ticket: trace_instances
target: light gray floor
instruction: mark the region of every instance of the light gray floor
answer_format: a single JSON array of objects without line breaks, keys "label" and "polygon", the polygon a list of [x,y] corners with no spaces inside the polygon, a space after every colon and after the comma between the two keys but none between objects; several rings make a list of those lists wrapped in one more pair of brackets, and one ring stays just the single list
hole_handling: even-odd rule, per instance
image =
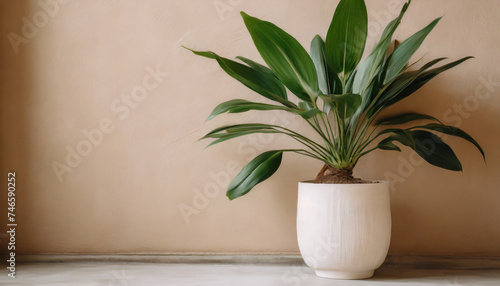
[{"label": "light gray floor", "polygon": [[343,280],[331,280],[316,277],[311,269],[303,266],[278,265],[220,264],[183,264],[98,262],[100,263],[80,262],[68,262],[66,263],[34,263],[18,265],[16,279],[8,278],[5,269],[1,271],[0,285],[44,285],[48,286],[65,285],[96,285],[119,286],[152,285],[168,285],[189,286],[193,285],[226,286],[266,286],[287,285],[304,286],[327,285],[365,286],[404,285],[409,286],[426,285],[459,286],[463,285],[486,286],[500,286],[500,270],[471,271],[447,270],[424,270],[389,268],[384,268],[377,270],[373,278],[366,280],[351,281]]}]

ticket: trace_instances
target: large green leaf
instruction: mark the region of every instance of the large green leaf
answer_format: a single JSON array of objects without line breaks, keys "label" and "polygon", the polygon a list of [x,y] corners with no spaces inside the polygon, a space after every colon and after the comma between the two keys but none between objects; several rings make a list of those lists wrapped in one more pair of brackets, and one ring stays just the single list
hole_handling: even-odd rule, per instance
[{"label": "large green leaf", "polygon": [[396,151],[400,152],[401,150],[400,148],[391,142],[391,140],[382,140],[377,146],[378,149],[385,150]]},{"label": "large green leaf", "polygon": [[388,102],[396,98],[417,79],[420,74],[423,73],[423,69],[419,69],[421,70],[406,72],[399,75],[383,88],[381,89],[379,93],[367,108],[369,117],[377,112],[389,106]]},{"label": "large green leaf", "polygon": [[282,158],[282,151],[276,150],[278,151],[269,151],[261,154],[255,158],[243,168],[239,174],[235,177],[228,187],[226,195],[231,200],[235,199],[248,193],[254,186],[272,176],[280,166]]},{"label": "large green leaf", "polygon": [[466,140],[476,146],[476,147],[480,152],[482,154],[484,161],[485,159],[485,154],[483,150],[475,139],[472,138],[469,134],[462,130],[456,127],[452,126],[435,123],[431,123],[421,126],[416,126],[411,129],[418,128],[427,129],[458,137]]},{"label": "large green leaf", "polygon": [[266,111],[273,110],[280,110],[290,112],[297,114],[306,119],[308,119],[322,112],[322,111],[316,108],[311,108],[306,110],[275,105],[255,102],[240,99],[236,99],[221,103],[214,109],[210,115],[207,120],[209,120],[216,116],[227,112],[230,113],[239,113],[246,112],[252,110]]},{"label": "large green leaf", "polygon": [[208,133],[202,138],[200,139],[213,138],[219,138],[223,137],[221,135],[233,132],[243,131],[256,130],[254,131],[265,130],[276,130],[275,126],[267,124],[259,123],[247,123],[245,124],[239,124],[227,125],[219,127],[213,130]]},{"label": "large green leaf", "polygon": [[200,139],[205,139],[209,138],[216,139],[209,144],[207,148],[211,146],[228,140],[247,135],[259,133],[275,133],[285,134],[287,133],[277,129],[274,126],[266,124],[245,124],[229,125],[220,127],[213,130]]},{"label": "large green leaf", "polygon": [[235,57],[248,65],[249,66],[259,71],[267,74],[277,78],[276,74],[269,68],[265,66],[250,59],[241,56]]},{"label": "large green leaf", "polygon": [[227,101],[220,104],[214,109],[210,115],[207,120],[209,120],[220,114],[227,113],[225,112],[232,113],[239,113],[248,111],[253,110],[259,110],[263,111],[270,110],[292,110],[292,109],[282,106],[253,102],[245,100],[239,99]]},{"label": "large green leaf", "polygon": [[337,94],[342,93],[342,88],[340,80],[338,76],[329,66],[327,61],[325,47],[325,43],[322,38],[318,35],[316,35],[311,43],[311,56],[316,69],[318,75],[319,87],[321,91],[325,94]]},{"label": "large green leaf", "polygon": [[[440,67],[425,71],[416,75],[418,76],[408,85],[402,90],[395,94],[391,99],[387,101],[386,106],[390,106],[398,102],[412,94],[432,79],[441,73],[458,65],[469,59],[474,58],[469,56],[458,60]],[[436,61],[441,59],[439,59],[432,61],[425,66],[428,66]]]},{"label": "large green leaf", "polygon": [[305,119],[308,119],[313,117],[319,114],[323,113],[324,112],[316,108],[312,108],[310,109],[299,111],[293,111]]},{"label": "large green leaf", "polygon": [[222,69],[229,75],[239,81],[247,87],[269,99],[279,102],[288,107],[295,107],[295,104],[287,100],[286,90],[281,82],[275,77],[267,73],[225,58],[221,57],[214,53],[209,51],[197,51],[191,50],[194,54],[217,60]]},{"label": "large green leaf", "polygon": [[284,133],[276,130],[271,130],[261,129],[263,130],[258,130],[238,131],[234,131],[227,133],[221,133],[210,136],[217,139],[209,143],[206,147],[207,148],[214,145],[228,140],[247,135],[256,134],[256,133],[263,134],[271,134]]},{"label": "large green leaf", "polygon": [[400,73],[408,63],[413,54],[418,50],[424,40],[427,36],[437,24],[441,18],[438,18],[433,21],[427,26],[410,37],[401,43],[394,51],[391,57],[388,68],[386,78],[385,76],[384,85],[390,81]]},{"label": "large green leaf", "polygon": [[361,103],[361,96],[358,94],[341,94],[339,95],[322,95],[320,96],[323,100],[325,104],[329,105],[333,110],[335,110],[341,118],[345,119],[351,117],[357,110]]},{"label": "large green leaf", "polygon": [[373,108],[369,112],[370,116],[374,111],[380,110],[389,106],[409,95],[414,91],[409,92],[412,85],[425,71],[427,69],[445,59],[446,58],[439,58],[429,62],[419,69],[415,71],[411,71],[405,72],[400,74],[396,77],[381,90],[379,95],[374,99],[372,103],[374,103]]},{"label": "large green leaf", "polygon": [[382,118],[378,120],[375,124],[376,125],[398,125],[407,123],[412,121],[419,120],[432,120],[439,121],[434,117],[427,115],[415,113],[402,113],[404,114],[400,114]]},{"label": "large green leaf", "polygon": [[[408,0],[403,6],[398,17],[389,23],[384,30],[381,36],[380,41],[382,41],[387,38],[392,38],[392,36],[395,31],[401,22],[402,19],[404,15],[411,3],[411,0]],[[397,46],[400,44],[397,40],[395,44]]]},{"label": "large green leaf", "polygon": [[385,28],[378,44],[374,48],[372,52],[363,62],[357,70],[355,79],[354,79],[352,92],[357,93],[362,95],[362,102],[361,106],[358,110],[356,117],[359,117],[367,108],[371,104],[373,99],[380,88],[381,83],[384,81],[387,66],[390,59],[386,59],[386,55],[394,33],[401,21],[411,2],[409,1],[403,5],[403,6],[398,17],[391,21]]},{"label": "large green leaf", "polygon": [[312,104],[308,102],[304,101],[300,101],[298,104],[299,108],[303,109],[304,110],[309,110],[314,108]]},{"label": "large green leaf", "polygon": [[368,24],[367,12],[364,0],[341,0],[337,7],[327,34],[326,41],[326,51],[329,63],[334,72],[347,74],[354,70],[361,58],[364,50],[367,36]]},{"label": "large green leaf", "polygon": [[282,83],[293,93],[303,100],[311,102],[319,94],[318,80],[315,68],[311,58],[307,52],[296,39],[272,23],[264,21],[250,16],[243,12],[241,12],[243,19],[257,49],[264,60],[267,64],[275,73]]},{"label": "large green leaf", "polygon": [[[412,149],[426,161],[431,164],[442,168],[454,171],[462,171],[462,166],[452,149],[437,136],[430,132],[418,130],[414,131],[403,130],[401,131],[396,131],[387,138],[381,141],[378,146],[381,149],[388,150],[387,143],[396,141]],[[389,150],[395,150],[394,148]]]},{"label": "large green leaf", "polygon": [[369,87],[385,59],[386,53],[395,31],[401,22],[402,18],[411,2],[410,0],[408,3],[405,3],[398,17],[389,23],[386,27],[380,39],[380,41],[374,48],[372,52],[363,62],[358,69],[353,85],[353,92],[361,94],[363,97],[363,105],[366,106],[369,100],[368,96],[365,92]]},{"label": "large green leaf", "polygon": [[353,93],[352,89],[355,77],[357,73],[357,70],[354,70],[353,72],[347,75],[347,77],[345,77],[346,81],[343,94],[344,93]]}]

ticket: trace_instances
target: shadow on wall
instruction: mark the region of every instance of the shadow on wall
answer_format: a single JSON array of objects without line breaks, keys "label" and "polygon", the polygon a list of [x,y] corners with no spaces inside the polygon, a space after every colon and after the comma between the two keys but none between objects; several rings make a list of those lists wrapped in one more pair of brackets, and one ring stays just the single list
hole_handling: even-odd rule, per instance
[{"label": "shadow on wall", "polygon": [[[442,243],[446,243],[458,253],[465,255],[476,255],[461,250],[464,237],[470,237],[470,233],[479,231],[484,223],[485,215],[492,218],[496,215],[491,209],[485,208],[479,212],[480,206],[485,204],[485,198],[490,197],[493,192],[498,192],[498,188],[486,182],[493,182],[500,166],[499,155],[494,148],[494,134],[489,138],[483,135],[488,134],[487,130],[500,130],[500,120],[491,120],[494,115],[491,106],[492,98],[498,96],[500,89],[499,78],[488,74],[479,74],[472,80],[474,84],[466,87],[466,91],[461,91],[462,97],[457,97],[454,91],[457,87],[451,86],[443,76],[435,78],[414,95],[388,110],[387,114],[396,114],[404,111],[413,112],[420,112],[434,116],[446,124],[461,128],[479,141],[486,154],[486,164],[479,152],[470,145],[452,136],[443,136],[445,142],[453,147],[465,169],[457,176],[455,172],[438,170],[405,148],[402,153],[392,154],[379,150],[370,163],[371,168],[377,168],[372,162],[379,162],[388,158],[398,158],[392,162],[390,170],[377,170],[378,177],[391,181],[391,201],[393,217],[393,232],[390,253],[421,254],[418,249],[425,249],[428,241],[415,241],[415,237],[422,236],[420,225],[427,224],[427,233],[424,235]],[[500,233],[492,231],[487,235],[488,239],[500,241]],[[466,70],[479,62],[473,59],[461,68]],[[478,229],[463,227],[473,225]],[[412,253],[406,249],[416,249]],[[435,254],[450,254],[436,252]],[[483,183],[483,187],[476,187]]]},{"label": "shadow on wall", "polygon": [[33,86],[29,59],[30,55],[29,43],[38,34],[30,16],[29,11],[30,1],[0,1],[0,35],[4,40],[0,41],[0,91],[1,109],[0,148],[2,185],[7,185],[7,173],[15,172],[16,183],[15,188],[15,221],[9,221],[7,217],[7,203],[8,189],[4,187],[0,188],[1,203],[0,242],[0,253],[4,256],[13,249],[14,243],[8,244],[14,239],[5,234],[12,228],[7,228],[7,223],[19,225],[14,227],[16,232],[22,227],[23,218],[30,214],[26,211],[21,215],[21,211],[30,209],[29,205],[23,203],[24,191],[35,186],[34,182],[25,179],[27,174],[31,147],[33,143],[30,139],[31,124],[33,117],[29,111],[31,90]]}]

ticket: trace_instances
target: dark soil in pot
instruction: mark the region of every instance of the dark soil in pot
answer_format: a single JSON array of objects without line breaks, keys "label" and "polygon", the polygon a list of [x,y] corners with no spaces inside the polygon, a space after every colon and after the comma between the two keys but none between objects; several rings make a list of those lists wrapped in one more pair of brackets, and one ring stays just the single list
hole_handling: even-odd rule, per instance
[{"label": "dark soil in pot", "polygon": [[363,179],[353,177],[352,168],[337,169],[332,167],[325,164],[316,177],[312,183],[325,184],[361,184],[372,183],[371,181],[361,180]]}]

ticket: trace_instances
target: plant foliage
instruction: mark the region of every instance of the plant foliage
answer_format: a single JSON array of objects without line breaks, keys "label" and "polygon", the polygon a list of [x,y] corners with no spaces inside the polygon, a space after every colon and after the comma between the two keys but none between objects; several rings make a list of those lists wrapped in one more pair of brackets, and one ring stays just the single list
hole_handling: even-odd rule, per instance
[{"label": "plant foliage", "polygon": [[[309,53],[296,39],[272,23],[241,13],[245,24],[258,51],[268,67],[243,57],[238,57],[239,62],[224,58],[212,52],[193,51],[195,54],[215,60],[226,73],[260,95],[270,100],[269,104],[236,99],[221,103],[210,114],[209,119],[224,113],[239,113],[254,110],[262,111],[279,110],[293,113],[305,120],[319,136],[320,140],[314,140],[282,126],[258,123],[223,126],[212,131],[204,137],[214,139],[211,145],[242,136],[257,133],[270,133],[286,135],[301,143],[305,148],[276,150],[262,153],[245,166],[228,187],[227,196],[232,200],[249,192],[254,186],[270,177],[279,168],[283,152],[293,152],[317,159],[335,169],[352,169],[363,156],[377,149],[399,151],[401,146],[409,147],[429,163],[448,170],[461,171],[462,165],[452,149],[437,135],[444,134],[459,137],[471,142],[485,156],[481,147],[473,138],[461,129],[443,124],[432,116],[414,113],[405,113],[383,119],[379,115],[383,110],[409,96],[437,75],[471,58],[466,57],[439,67],[433,67],[445,58],[435,59],[415,70],[408,68],[410,59],[439,21],[439,17],[400,44],[392,52],[389,47],[394,34],[411,2],[405,3],[398,17],[389,23],[371,53],[360,63],[366,44],[368,25],[367,13],[364,0],[341,0],[335,12],[325,40],[319,34],[313,38]],[[298,104],[288,99],[287,89],[298,98]],[[404,124],[414,124],[408,128],[395,128]],[[421,121],[428,121],[423,125],[416,125]]]}]

